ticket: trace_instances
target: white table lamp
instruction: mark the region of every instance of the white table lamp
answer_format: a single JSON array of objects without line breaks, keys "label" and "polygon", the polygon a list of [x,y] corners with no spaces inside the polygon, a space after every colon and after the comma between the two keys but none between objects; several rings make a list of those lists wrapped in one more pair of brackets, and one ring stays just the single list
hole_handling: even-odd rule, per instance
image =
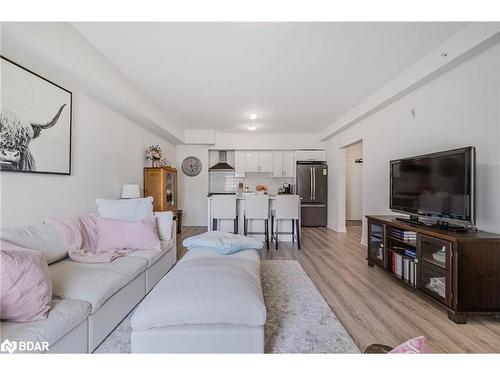
[{"label": "white table lamp", "polygon": [[140,192],[140,188],[138,184],[124,184],[122,190],[121,198],[123,199],[140,198],[141,196]]}]

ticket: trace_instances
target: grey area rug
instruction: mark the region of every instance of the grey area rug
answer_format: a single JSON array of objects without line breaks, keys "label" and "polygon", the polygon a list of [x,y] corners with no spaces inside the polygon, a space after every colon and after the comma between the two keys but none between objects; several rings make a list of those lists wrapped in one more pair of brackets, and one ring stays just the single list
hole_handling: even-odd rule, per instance
[{"label": "grey area rug", "polygon": [[[263,292],[267,310],[267,320],[265,328],[265,353],[359,353],[358,348],[321,295],[301,265],[296,260],[262,260],[261,273]],[[94,352],[96,353],[130,353],[130,319],[132,311]]]}]

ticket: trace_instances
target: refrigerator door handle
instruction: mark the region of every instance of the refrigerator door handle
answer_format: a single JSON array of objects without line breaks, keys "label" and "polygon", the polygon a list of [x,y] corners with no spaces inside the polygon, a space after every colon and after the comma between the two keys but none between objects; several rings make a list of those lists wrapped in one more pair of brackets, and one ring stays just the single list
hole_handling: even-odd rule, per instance
[{"label": "refrigerator door handle", "polygon": [[317,208],[322,207],[326,207],[326,204],[302,204],[301,207],[313,207]]},{"label": "refrigerator door handle", "polygon": [[310,167],[310,200],[313,200],[313,180],[314,182],[313,177],[313,169],[314,168]]},{"label": "refrigerator door handle", "polygon": [[314,167],[313,170],[313,200],[316,200],[316,171],[315,173],[316,169]]}]

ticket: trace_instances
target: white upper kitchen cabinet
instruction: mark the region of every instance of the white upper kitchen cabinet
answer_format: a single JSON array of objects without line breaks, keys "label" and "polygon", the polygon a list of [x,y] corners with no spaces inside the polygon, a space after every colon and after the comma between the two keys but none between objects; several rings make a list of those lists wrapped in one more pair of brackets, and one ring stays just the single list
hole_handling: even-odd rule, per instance
[{"label": "white upper kitchen cabinet", "polygon": [[248,172],[260,172],[260,157],[259,152],[245,152],[245,171]]},{"label": "white upper kitchen cabinet", "polygon": [[273,166],[273,177],[283,177],[284,170],[283,165],[284,160],[283,159],[283,152],[274,152],[274,154],[273,159],[274,157]]},{"label": "white upper kitchen cabinet", "polygon": [[283,154],[283,177],[294,177],[295,175],[295,166],[294,155],[293,151],[284,151]]},{"label": "white upper kitchen cabinet", "polygon": [[264,151],[260,152],[254,151],[245,151],[245,172],[266,172],[273,173],[273,151]]},{"label": "white upper kitchen cabinet", "polygon": [[294,177],[295,173],[294,157],[292,151],[286,151],[282,152],[274,152],[274,160],[273,177]]},{"label": "white upper kitchen cabinet", "polygon": [[245,160],[246,156],[244,151],[235,151],[235,177],[245,177],[246,167],[246,165]]},{"label": "white upper kitchen cabinet", "polygon": [[273,172],[273,166],[274,168],[273,161],[273,152],[271,151],[263,151],[259,153],[260,165],[259,172]]}]

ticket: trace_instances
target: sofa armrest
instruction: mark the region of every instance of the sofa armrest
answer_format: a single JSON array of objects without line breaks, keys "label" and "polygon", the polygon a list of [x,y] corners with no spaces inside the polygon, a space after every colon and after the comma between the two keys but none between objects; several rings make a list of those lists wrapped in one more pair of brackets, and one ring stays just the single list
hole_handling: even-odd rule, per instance
[{"label": "sofa armrest", "polygon": [[174,265],[177,261],[177,220],[173,220],[172,230],[172,234],[171,237],[174,242],[173,250],[174,252]]}]

